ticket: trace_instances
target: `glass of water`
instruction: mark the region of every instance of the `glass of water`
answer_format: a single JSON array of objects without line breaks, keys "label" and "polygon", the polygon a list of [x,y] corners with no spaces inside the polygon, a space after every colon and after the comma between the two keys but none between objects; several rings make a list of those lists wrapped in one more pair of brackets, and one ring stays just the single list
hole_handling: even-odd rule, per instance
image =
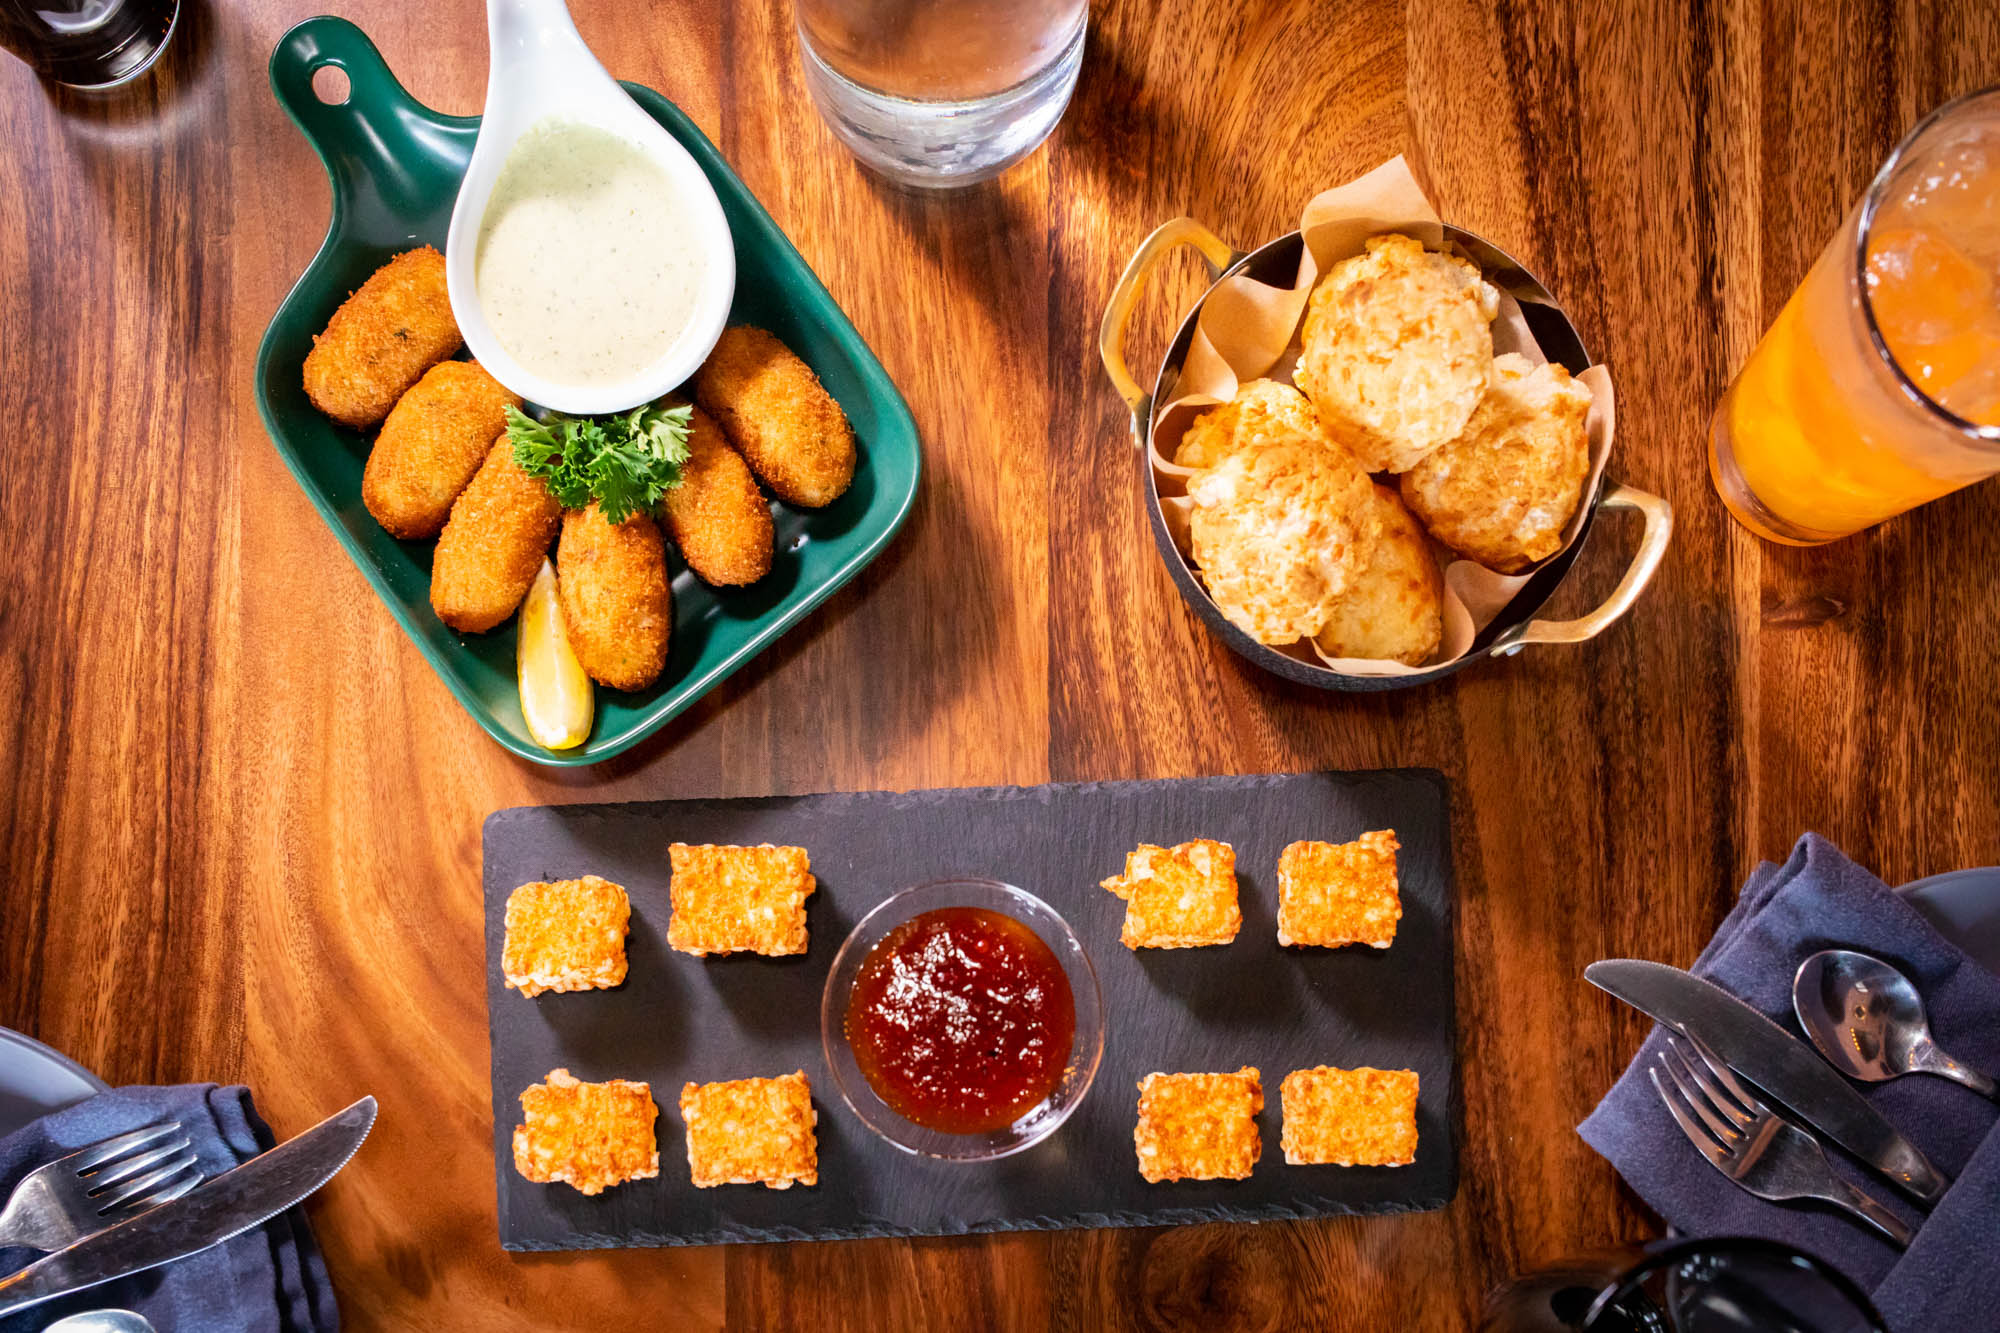
[{"label": "glass of water", "polygon": [[21,58],[45,78],[80,89],[107,89],[132,80],[150,68],[167,44],[178,18],[179,0],[0,0],[0,45]]},{"label": "glass of water", "polygon": [[1087,0],[794,0],[805,81],[820,112],[838,136],[867,166],[894,181],[915,187],[945,187],[973,183],[993,177],[1031,152],[1052,131],[1070,98],[1081,63],[1087,18]]}]

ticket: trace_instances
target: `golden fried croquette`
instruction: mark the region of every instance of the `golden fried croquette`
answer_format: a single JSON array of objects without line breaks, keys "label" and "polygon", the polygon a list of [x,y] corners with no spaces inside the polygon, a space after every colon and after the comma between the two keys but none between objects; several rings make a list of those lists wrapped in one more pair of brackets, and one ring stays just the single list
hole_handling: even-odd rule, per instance
[{"label": "golden fried croquette", "polygon": [[503,432],[493,445],[479,471],[456,500],[434,550],[430,599],[438,617],[459,632],[474,633],[488,631],[512,615],[525,597],[560,526],[563,510],[541,479],[529,475],[516,464],[511,439]]},{"label": "golden fried croquette", "polygon": [[848,489],[856,466],[855,438],[847,418],[808,366],[773,335],[750,325],[727,328],[697,375],[695,389],[700,406],[717,420],[754,472],[782,500],[805,507],[825,507]]},{"label": "golden fried croquette", "polygon": [[1428,250],[1411,237],[1392,233],[1369,238],[1364,254],[1337,261],[1313,289],[1302,331],[1302,350],[1294,378],[1319,411],[1331,433],[1349,443],[1369,471],[1402,472],[1463,430],[1484,393],[1493,360],[1491,323],[1498,311],[1498,293],[1468,260]]},{"label": "golden fried croquette", "polygon": [[672,620],[672,603],[662,536],[654,519],[636,512],[615,526],[606,521],[594,501],[588,508],[564,513],[557,559],[558,586],[571,645],[587,674],[600,684],[627,691],[645,689],[657,679],[665,663]]},{"label": "golden fried croquette", "polygon": [[1260,379],[1241,385],[1231,400],[1201,412],[1188,427],[1174,453],[1174,464],[1196,468],[1210,468],[1239,448],[1276,439],[1287,439],[1331,442],[1313,405],[1298,389],[1279,381]]},{"label": "golden fried croquette", "polygon": [[1187,494],[1194,501],[1189,521],[1192,552],[1209,593],[1226,618],[1262,643],[1284,646],[1315,633],[1369,562],[1378,522],[1370,480],[1343,449],[1283,440],[1242,449],[1188,479]]},{"label": "golden fried croquette", "polygon": [[505,409],[522,402],[474,361],[445,361],[428,370],[392,409],[366,461],[362,487],[363,504],[385,530],[403,540],[435,537],[444,526],[454,502],[485,461],[495,436],[506,429]]},{"label": "golden fried croquette", "polygon": [[1342,1069],[1324,1066],[1289,1072],[1281,1082],[1282,1127],[1281,1144],[1286,1162],[1293,1165],[1400,1166],[1414,1163],[1418,1140],[1416,1114],[1420,1083],[1417,1071],[1372,1068]]},{"label": "golden fried croquette", "polygon": [[1402,498],[1438,539],[1472,560],[1502,573],[1514,573],[1557,552],[1589,471],[1589,449],[1586,426],[1592,392],[1557,364],[1534,365],[1517,354],[1496,358],[1492,384],[1463,434],[1429,456],[1401,478]]},{"label": "golden fried croquette", "polygon": [[742,457],[728,443],[717,423],[697,406],[691,412],[687,462],[683,464],[680,484],[667,492],[663,507],[671,537],[691,569],[708,584],[719,586],[748,585],[762,578],[772,567],[775,533],[769,506]]},{"label": "golden fried croquette", "polygon": [[1373,486],[1379,528],[1369,563],[1335,603],[1331,615],[1315,636],[1320,651],[1333,658],[1392,659],[1410,666],[1423,666],[1436,650],[1441,639],[1443,580],[1423,530],[1390,487]]},{"label": "golden fried croquette", "polygon": [[336,311],[304,360],[303,383],[309,399],[317,409],[337,421],[358,429],[379,423],[427,369],[453,355],[463,344],[449,301],[444,257],[428,245],[398,255],[373,273]]},{"label": "golden fried croquette", "polygon": [[1149,1073],[1138,1084],[1140,1095],[1134,1139],[1140,1174],[1149,1183],[1184,1180],[1247,1179],[1261,1155],[1261,1137],[1254,1119],[1265,1107],[1260,1070],[1246,1065],[1233,1073]]}]

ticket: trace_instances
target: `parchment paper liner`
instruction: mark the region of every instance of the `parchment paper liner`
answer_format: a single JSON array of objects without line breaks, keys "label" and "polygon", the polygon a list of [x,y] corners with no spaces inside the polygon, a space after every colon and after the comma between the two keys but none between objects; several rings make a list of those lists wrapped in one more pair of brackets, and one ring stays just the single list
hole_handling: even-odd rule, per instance
[{"label": "parchment paper liner", "polygon": [[[1322,192],[1308,203],[1300,220],[1305,243],[1295,284],[1284,290],[1239,274],[1219,282],[1205,299],[1172,400],[1156,417],[1149,450],[1167,528],[1183,554],[1190,554],[1185,480],[1195,471],[1171,462],[1174,449],[1199,411],[1233,397],[1242,382],[1265,377],[1289,381],[1299,350],[1297,336],[1313,284],[1321,272],[1340,259],[1361,253],[1367,237],[1391,230],[1410,235],[1431,248],[1447,249],[1437,213],[1399,155],[1351,182]],[[1352,676],[1416,675],[1457,660],[1545,560],[1514,576],[1495,573],[1432,542],[1444,574],[1441,645],[1430,661],[1416,668],[1388,660],[1326,657],[1310,637],[1290,646],[1268,645],[1292,657]],[[1605,366],[1593,365],[1577,378],[1593,392],[1586,424],[1591,465],[1555,559],[1575,541],[1583,526],[1613,442],[1615,411],[1612,381]],[[1517,352],[1538,365],[1547,361],[1520,311],[1524,296],[1502,288],[1499,314],[1493,324],[1494,355]]]}]

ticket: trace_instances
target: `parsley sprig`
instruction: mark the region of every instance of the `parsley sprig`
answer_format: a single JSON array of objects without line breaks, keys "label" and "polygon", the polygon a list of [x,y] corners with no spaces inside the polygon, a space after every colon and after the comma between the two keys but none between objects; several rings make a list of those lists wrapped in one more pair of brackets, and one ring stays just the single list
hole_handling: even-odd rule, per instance
[{"label": "parsley sprig", "polygon": [[541,478],[564,508],[585,508],[595,498],[606,521],[616,524],[635,512],[650,512],[681,479],[681,466],[687,460],[691,407],[665,408],[649,403],[627,413],[602,417],[572,417],[552,412],[540,423],[511,406],[507,410],[507,425],[517,464],[530,475]]}]

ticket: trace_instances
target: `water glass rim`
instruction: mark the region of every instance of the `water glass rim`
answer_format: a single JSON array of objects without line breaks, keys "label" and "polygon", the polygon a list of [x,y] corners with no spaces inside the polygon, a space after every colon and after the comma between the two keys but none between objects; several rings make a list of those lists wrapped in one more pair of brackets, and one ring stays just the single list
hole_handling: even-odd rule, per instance
[{"label": "water glass rim", "polygon": [[1734,1257],[1759,1256],[1805,1267],[1851,1304],[1855,1313],[1867,1321],[1867,1333],[1888,1333],[1878,1310],[1856,1283],[1824,1260],[1787,1244],[1758,1237],[1734,1236],[1676,1239],[1649,1248],[1644,1258],[1598,1295],[1582,1320],[1581,1329],[1590,1330],[1593,1320],[1639,1289],[1646,1280],[1691,1257],[1720,1254]]},{"label": "water glass rim", "polygon": [[1924,116],[1898,143],[1872,179],[1863,200],[1856,230],[1854,273],[1863,320],[1872,346],[1905,397],[1948,429],[1981,444],[2000,446],[2000,425],[1983,425],[1971,421],[1935,400],[1910,377],[1887,344],[1876,317],[1868,285],[1868,255],[1874,221],[1892,180],[1919,139],[1946,119],[1981,99],[2000,98],[2000,84],[1994,84],[1953,97]]}]

